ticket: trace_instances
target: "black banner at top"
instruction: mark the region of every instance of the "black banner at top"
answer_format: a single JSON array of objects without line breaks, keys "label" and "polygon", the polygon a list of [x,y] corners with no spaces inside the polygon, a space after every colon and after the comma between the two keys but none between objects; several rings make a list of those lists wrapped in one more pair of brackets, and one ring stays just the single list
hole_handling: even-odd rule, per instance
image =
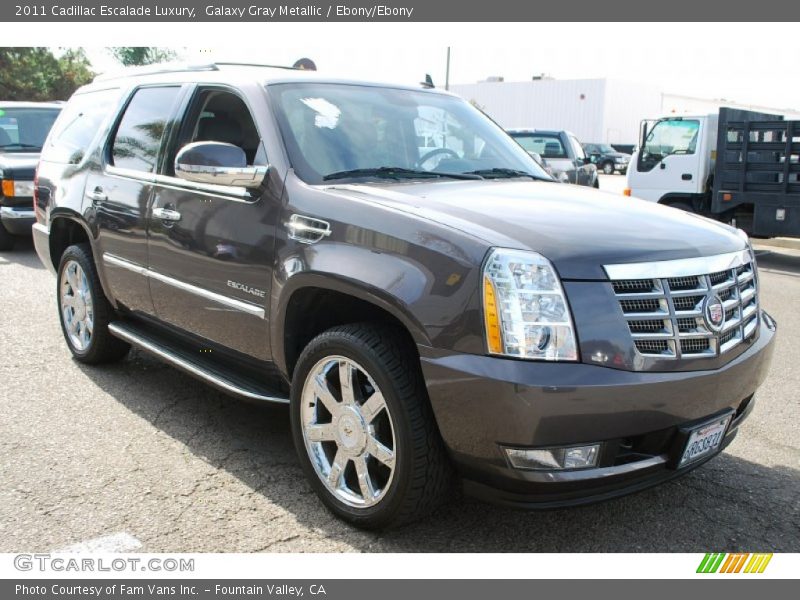
[{"label": "black banner at top", "polygon": [[[208,0],[199,2],[187,0],[11,0],[0,5],[1,21],[20,22],[129,22],[133,21],[168,22],[326,22],[462,22],[579,21],[598,22],[621,21],[721,21],[780,22],[800,20],[800,3],[783,0],[761,0],[757,2],[738,0],[510,0],[326,0],[322,2],[286,2],[279,0]],[[646,31],[642,31],[642,43],[646,43]]]}]

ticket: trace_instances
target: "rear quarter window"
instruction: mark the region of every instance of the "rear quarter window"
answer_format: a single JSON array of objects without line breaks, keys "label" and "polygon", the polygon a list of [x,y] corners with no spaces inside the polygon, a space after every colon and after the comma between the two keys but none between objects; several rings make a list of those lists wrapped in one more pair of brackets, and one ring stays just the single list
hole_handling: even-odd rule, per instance
[{"label": "rear quarter window", "polygon": [[111,162],[115,167],[150,173],[155,172],[162,140],[181,88],[177,86],[166,86],[164,87],[144,87],[137,90],[126,107],[113,138],[111,149]]},{"label": "rear quarter window", "polygon": [[41,159],[45,161],[70,164],[80,163],[92,147],[93,142],[100,132],[101,125],[117,104],[120,94],[120,89],[106,89],[73,95],[62,111],[52,128],[43,149]]}]

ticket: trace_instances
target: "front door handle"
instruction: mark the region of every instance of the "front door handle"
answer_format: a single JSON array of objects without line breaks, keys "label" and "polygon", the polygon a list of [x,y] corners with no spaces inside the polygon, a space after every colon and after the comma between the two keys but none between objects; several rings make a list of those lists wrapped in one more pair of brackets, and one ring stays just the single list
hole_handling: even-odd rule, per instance
[{"label": "front door handle", "polygon": [[103,202],[107,201],[108,197],[103,191],[102,187],[96,186],[94,189],[86,193],[86,196],[94,202]]},{"label": "front door handle", "polygon": [[181,220],[181,214],[177,211],[165,208],[159,208],[154,208],[152,211],[153,216],[163,221],[176,222]]}]

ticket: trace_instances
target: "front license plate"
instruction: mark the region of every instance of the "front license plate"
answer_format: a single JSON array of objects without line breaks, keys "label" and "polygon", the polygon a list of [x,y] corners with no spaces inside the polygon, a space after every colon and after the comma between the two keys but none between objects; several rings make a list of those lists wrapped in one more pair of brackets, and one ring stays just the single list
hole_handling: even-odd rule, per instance
[{"label": "front license plate", "polygon": [[678,468],[683,467],[704,457],[708,456],[717,452],[723,439],[729,423],[731,419],[731,414],[720,419],[703,425],[694,430],[690,434],[679,463]]}]

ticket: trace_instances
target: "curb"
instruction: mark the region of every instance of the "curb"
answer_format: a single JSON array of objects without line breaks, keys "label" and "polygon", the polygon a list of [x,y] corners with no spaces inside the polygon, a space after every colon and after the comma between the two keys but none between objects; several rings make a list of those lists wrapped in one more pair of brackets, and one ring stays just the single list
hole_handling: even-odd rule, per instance
[{"label": "curb", "polygon": [[751,239],[754,246],[791,249],[800,251],[800,239],[793,238],[777,237],[779,238],[761,239]]}]

